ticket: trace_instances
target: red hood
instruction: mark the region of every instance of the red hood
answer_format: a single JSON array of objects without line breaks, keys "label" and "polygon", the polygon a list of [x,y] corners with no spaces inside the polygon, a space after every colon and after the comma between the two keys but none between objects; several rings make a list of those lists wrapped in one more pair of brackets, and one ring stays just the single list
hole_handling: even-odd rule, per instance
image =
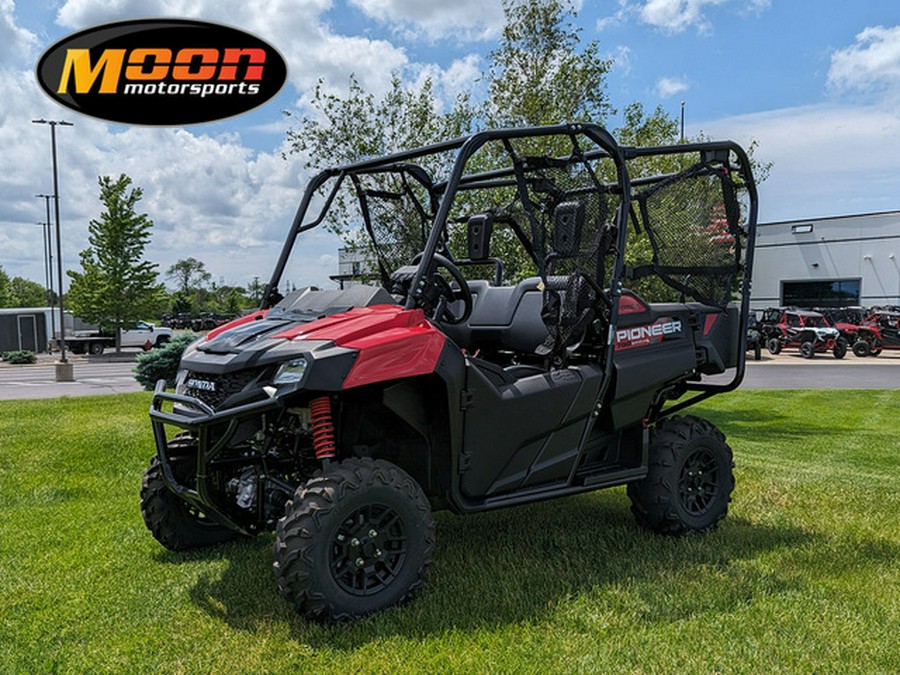
[{"label": "red hood", "polygon": [[406,310],[394,305],[376,305],[368,307],[357,308],[308,323],[292,327],[273,336],[274,338],[332,342],[341,347],[358,350],[358,356],[343,384],[344,389],[385,381],[430,374],[435,370],[446,341],[445,336],[426,320],[422,309]]},{"label": "red hood", "polygon": [[407,310],[395,305],[376,305],[369,307],[357,308],[310,322],[294,326],[273,336],[273,339],[297,339],[331,341],[340,346],[354,348],[355,343],[379,336],[393,329],[403,329],[418,328],[432,330],[421,309]]}]

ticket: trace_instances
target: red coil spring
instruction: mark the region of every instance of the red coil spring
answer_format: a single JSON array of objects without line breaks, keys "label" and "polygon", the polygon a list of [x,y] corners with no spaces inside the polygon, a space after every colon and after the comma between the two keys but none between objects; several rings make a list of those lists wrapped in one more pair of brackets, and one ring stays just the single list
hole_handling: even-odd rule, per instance
[{"label": "red coil spring", "polygon": [[328,396],[321,396],[311,401],[309,405],[312,423],[312,436],[316,459],[321,460],[334,458],[336,454],[336,447],[330,400]]}]

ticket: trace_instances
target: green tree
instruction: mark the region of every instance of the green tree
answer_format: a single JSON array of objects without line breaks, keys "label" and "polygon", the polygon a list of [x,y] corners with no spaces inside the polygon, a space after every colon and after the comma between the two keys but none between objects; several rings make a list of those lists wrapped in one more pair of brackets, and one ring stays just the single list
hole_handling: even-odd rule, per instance
[{"label": "green tree", "polygon": [[[490,51],[488,64],[480,79],[488,96],[477,102],[474,88],[462,93],[444,113],[430,81],[418,88],[408,86],[395,73],[390,91],[381,100],[365,90],[354,77],[345,97],[324,93],[324,83],[320,81],[312,101],[313,113],[301,119],[297,128],[289,130],[290,152],[303,153],[308,167],[333,166],[407,148],[420,146],[485,128],[538,125],[585,121],[607,125],[607,118],[615,112],[607,95],[606,78],[613,61],[601,58],[599,42],[582,42],[573,3],[569,0],[504,0],[505,27],[496,49]],[[613,132],[622,145],[642,146],[669,145],[681,142],[678,121],[659,107],[648,113],[639,102],[624,107],[624,124]],[[349,206],[355,195],[338,195],[326,221],[348,246],[368,246],[361,234],[356,209]],[[491,246],[507,262],[507,278],[511,280],[534,273],[534,267],[509,229],[494,230]],[[634,177],[677,172],[685,159],[673,155],[630,161],[629,169]],[[421,234],[413,231],[420,219],[406,217],[395,210],[389,230],[411,258]],[[646,235],[630,237],[626,262],[643,261],[651,254]],[[543,141],[525,150],[537,154],[567,154],[570,147],[551,148]],[[471,168],[490,169],[495,158],[487,149],[472,159]],[[463,252],[460,232],[450,233],[450,250]],[[758,182],[768,173],[768,166],[753,162]],[[405,223],[414,223],[407,233]]]},{"label": "green tree", "polygon": [[250,308],[253,304],[252,300],[248,298],[245,289],[238,287],[226,285],[216,286],[212,289],[211,308],[214,312],[229,314],[236,314],[245,309]]},{"label": "green tree", "polygon": [[176,290],[171,299],[172,313],[193,313],[201,311],[208,311],[210,299],[210,283],[213,276],[206,269],[205,264],[193,257],[179,260],[168,268],[165,275],[168,280],[175,285]]},{"label": "green tree", "polygon": [[166,278],[175,284],[176,290],[185,293],[190,293],[209,284],[212,275],[206,270],[203,262],[189,256],[188,258],[179,260],[168,268],[165,274]]},{"label": "green tree", "polygon": [[14,277],[10,283],[11,292],[13,300],[13,306],[18,307],[43,307],[47,305],[49,299],[47,289],[42,285],[36,282],[20,277]]},{"label": "green tree", "polygon": [[[604,91],[605,75],[612,62],[598,58],[599,46],[594,41],[581,48],[579,34],[569,17],[575,16],[571,3],[558,0],[505,0],[506,27],[498,48],[490,53],[491,64],[481,78],[487,84],[488,98],[476,104],[473,91],[462,92],[446,110],[437,99],[431,79],[417,87],[405,84],[396,72],[389,91],[380,99],[363,89],[355,77],[351,77],[348,94],[343,97],[326,92],[321,80],[310,103],[314,113],[301,119],[297,128],[289,130],[290,152],[305,155],[308,168],[322,168],[437,142],[489,127],[542,124],[591,119],[600,122],[610,110]],[[355,209],[348,206],[356,198],[348,192],[339,193],[325,224],[344,239],[346,245],[366,247],[369,243],[356,226]],[[396,214],[390,228],[404,254],[396,256],[407,261],[422,247],[417,214]],[[497,250],[519,248],[509,231],[496,231],[492,245]],[[482,170],[491,168],[492,158],[489,151],[474,160]],[[523,259],[515,268],[530,269],[529,261]],[[425,166],[435,174],[449,167]]]},{"label": "green tree", "polygon": [[194,314],[194,307],[192,297],[190,294],[182,291],[177,291],[171,295],[171,303],[170,307],[173,314]]},{"label": "green tree", "polygon": [[132,179],[122,173],[117,179],[106,176],[99,177],[100,199],[105,208],[99,219],[90,221],[88,239],[90,246],[80,253],[82,272],[68,271],[71,283],[67,296],[67,305],[75,315],[116,333],[116,350],[120,352],[120,330],[136,320],[158,313],[165,302],[165,289],[158,281],[157,264],[143,260],[144,250],[150,240],[153,223],[146,213],[138,214],[135,209],[137,202],[143,197],[140,187],[129,189]]},{"label": "green tree", "polygon": [[10,278],[0,265],[0,307],[12,307],[13,298]]},{"label": "green tree", "polygon": [[565,122],[588,121],[602,124],[613,109],[607,100],[605,79],[613,61],[599,57],[599,43],[595,41],[582,45],[578,28],[571,22],[576,13],[571,3],[558,0],[504,0],[503,6],[506,22],[498,47],[491,52],[487,78],[490,95],[482,107],[484,123],[491,127],[535,126]]},{"label": "green tree", "polygon": [[490,52],[490,64],[481,79],[487,83],[488,98],[474,103],[474,91],[463,91],[446,110],[436,96],[433,81],[427,77],[420,86],[408,85],[394,72],[389,91],[380,99],[366,90],[351,74],[347,96],[327,92],[324,81],[319,81],[310,104],[314,112],[298,120],[298,127],[288,130],[289,152],[305,155],[307,169],[335,166],[464,135],[482,128],[547,124],[571,121],[592,121],[602,123],[612,111],[605,92],[605,77],[613,62],[599,57],[599,44],[594,41],[582,47],[578,29],[571,20],[576,15],[571,3],[559,0],[503,0],[506,23],[498,48]]},{"label": "green tree", "polygon": [[299,119],[299,128],[288,130],[289,152],[305,155],[307,168],[320,168],[353,162],[462,135],[471,130],[474,114],[467,95],[459,97],[450,111],[442,112],[435,96],[433,81],[427,77],[419,88],[405,85],[398,74],[394,72],[389,91],[379,100],[372,94],[365,91],[354,75],[350,76],[348,94],[344,97],[326,92],[323,79],[318,82],[310,105],[317,113]]}]

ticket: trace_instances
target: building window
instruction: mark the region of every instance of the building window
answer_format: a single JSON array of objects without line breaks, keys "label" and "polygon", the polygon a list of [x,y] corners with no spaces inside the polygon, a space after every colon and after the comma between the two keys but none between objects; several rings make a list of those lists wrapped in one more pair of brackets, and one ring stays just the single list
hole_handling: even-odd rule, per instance
[{"label": "building window", "polygon": [[795,306],[803,308],[820,307],[841,307],[858,305],[860,301],[861,279],[852,279],[850,280],[835,280],[792,282],[782,282],[782,304],[786,306]]}]

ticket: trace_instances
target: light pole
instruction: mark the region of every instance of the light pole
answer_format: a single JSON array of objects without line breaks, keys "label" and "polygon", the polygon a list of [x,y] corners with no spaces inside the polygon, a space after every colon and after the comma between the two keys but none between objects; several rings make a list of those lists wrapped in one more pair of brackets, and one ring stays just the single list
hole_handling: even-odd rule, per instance
[{"label": "light pole", "polygon": [[51,344],[50,349],[52,354],[52,337],[56,334],[55,322],[53,288],[53,270],[52,241],[50,211],[50,199],[53,195],[39,194],[34,197],[45,199],[46,208],[45,235],[44,243],[45,247],[45,264],[46,280],[48,292],[48,302],[50,309],[51,331]]},{"label": "light pole", "polygon": [[74,381],[73,366],[67,362],[65,347],[65,324],[63,290],[63,264],[61,248],[61,234],[59,210],[59,195],[56,138],[56,126],[72,126],[72,123],[60,120],[53,120],[37,119],[32,122],[38,124],[49,124],[51,132],[51,143],[53,176],[55,224],[56,234],[59,306],[60,328],[60,360],[56,365],[56,381]]}]

